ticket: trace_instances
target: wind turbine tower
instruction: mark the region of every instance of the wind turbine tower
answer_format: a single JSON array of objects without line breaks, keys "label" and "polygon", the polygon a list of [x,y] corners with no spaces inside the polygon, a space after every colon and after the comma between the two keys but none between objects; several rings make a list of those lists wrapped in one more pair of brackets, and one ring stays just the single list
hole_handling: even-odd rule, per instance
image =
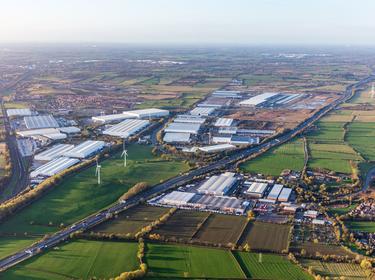
[{"label": "wind turbine tower", "polygon": [[98,185],[102,184],[101,183],[101,165],[98,164],[98,162],[97,160],[96,169],[95,175],[97,176],[98,180]]},{"label": "wind turbine tower", "polygon": [[372,83],[371,96],[371,98],[374,98],[375,94],[375,87],[374,83]]},{"label": "wind turbine tower", "polygon": [[121,155],[123,158],[124,156],[124,167],[128,166],[127,165],[127,158],[128,154],[125,146],[125,140],[124,138],[123,147],[123,151]]}]

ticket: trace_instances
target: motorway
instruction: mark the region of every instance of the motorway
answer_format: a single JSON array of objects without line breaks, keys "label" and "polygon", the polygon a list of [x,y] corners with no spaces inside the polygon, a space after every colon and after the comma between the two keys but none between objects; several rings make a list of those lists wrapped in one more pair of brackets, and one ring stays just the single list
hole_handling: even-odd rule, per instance
[{"label": "motorway", "polygon": [[25,249],[5,258],[0,261],[0,271],[4,271],[8,268],[37,254],[48,248],[52,248],[61,242],[68,239],[72,233],[86,230],[105,221],[111,216],[128,208],[140,202],[156,195],[167,191],[171,189],[185,184],[194,179],[195,176],[200,176],[222,168],[226,168],[231,164],[248,157],[259,152],[263,149],[268,149],[281,144],[290,140],[298,134],[302,132],[327,113],[352,97],[353,90],[364,85],[373,80],[375,80],[375,76],[370,76],[357,83],[347,87],[344,95],[334,102],[324,107],[293,129],[276,138],[272,139],[257,146],[242,150],[236,152],[227,157],[210,164],[194,170],[180,176],[175,177],[157,185],[139,194],[124,202],[119,202],[108,208],[96,214],[89,216],[73,225],[45,238]]}]

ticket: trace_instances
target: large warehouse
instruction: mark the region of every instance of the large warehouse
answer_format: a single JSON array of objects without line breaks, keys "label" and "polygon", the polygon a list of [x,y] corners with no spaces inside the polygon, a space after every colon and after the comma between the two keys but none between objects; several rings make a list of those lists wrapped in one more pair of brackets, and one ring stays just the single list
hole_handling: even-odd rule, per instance
[{"label": "large warehouse", "polygon": [[111,127],[103,131],[103,134],[113,136],[124,138],[130,137],[131,136],[140,131],[149,125],[149,121],[147,120],[131,119],[127,119],[122,122]]},{"label": "large warehouse", "polygon": [[283,188],[278,198],[278,201],[283,202],[287,202],[290,198],[292,191],[292,189],[290,188]]},{"label": "large warehouse", "polygon": [[251,197],[257,198],[261,198],[263,197],[268,185],[267,183],[255,182],[245,182],[244,184],[245,186],[250,184],[249,188],[244,193]]},{"label": "large warehouse", "polygon": [[190,140],[191,134],[189,133],[180,133],[167,132],[164,136],[163,141],[167,143],[186,143],[190,142],[191,138]]},{"label": "large warehouse", "polygon": [[163,131],[168,132],[179,133],[183,133],[198,134],[199,131],[201,126],[200,124],[190,123],[172,123],[168,125],[168,127]]},{"label": "large warehouse", "polygon": [[283,185],[279,184],[275,184],[272,188],[270,192],[267,197],[268,200],[275,200],[275,202],[278,198],[283,188]]},{"label": "large warehouse", "polygon": [[199,116],[187,115],[178,115],[174,120],[175,123],[190,123],[203,124],[206,120],[206,119]]},{"label": "large warehouse", "polygon": [[52,128],[57,128],[60,126],[59,125],[55,118],[51,115],[44,115],[40,116],[28,116],[24,117],[24,121],[27,128],[30,129]]},{"label": "large warehouse", "polygon": [[222,152],[220,151],[230,150],[236,148],[236,146],[229,144],[218,144],[216,145],[212,145],[208,146],[200,147],[198,149],[203,152],[209,153]]},{"label": "large warehouse", "polygon": [[215,122],[214,126],[219,127],[228,127],[232,126],[233,122],[233,119],[229,118],[220,118]]},{"label": "large warehouse", "polygon": [[80,161],[77,159],[64,157],[60,157],[60,158],[55,159],[41,166],[29,174],[33,178],[40,176],[44,176],[47,177],[52,176],[59,173],[64,170],[74,165]]},{"label": "large warehouse", "polygon": [[22,137],[30,137],[39,135],[56,134],[61,132],[58,129],[54,128],[44,128],[42,129],[37,129],[21,131],[17,131],[17,135],[21,136]]},{"label": "large warehouse", "polygon": [[103,149],[105,145],[105,141],[100,141],[88,140],[78,145],[72,149],[64,153],[63,155],[67,157],[78,158],[86,158],[98,152]]},{"label": "large warehouse", "polygon": [[154,108],[150,108],[148,109],[144,109],[129,111],[124,111],[123,114],[133,117],[141,119],[152,118],[156,118],[165,117],[169,115],[169,111],[167,110],[160,109]]},{"label": "large warehouse", "polygon": [[240,94],[242,92],[238,91],[229,91],[221,90],[217,90],[212,93],[212,96],[223,98],[239,98],[241,97]]},{"label": "large warehouse", "polygon": [[227,194],[232,187],[236,184],[237,180],[236,176],[235,178],[235,173],[230,172],[226,172],[226,173],[220,175],[216,175],[211,177],[206,181],[198,188],[198,192],[202,194],[204,194],[220,196]]},{"label": "large warehouse", "polygon": [[215,108],[211,107],[197,107],[190,111],[191,116],[192,115],[201,116],[210,116],[215,110]]},{"label": "large warehouse", "polygon": [[59,157],[63,155],[64,153],[69,151],[74,148],[74,145],[66,144],[58,144],[54,146],[36,155],[35,155],[34,159],[40,161],[49,161]]},{"label": "large warehouse", "polygon": [[274,98],[280,94],[278,93],[272,92],[268,92],[250,98],[240,102],[239,104],[242,106],[246,106],[255,107],[260,106],[267,102],[271,99]]},{"label": "large warehouse", "polygon": [[108,115],[96,116],[92,117],[92,121],[103,124],[113,123],[122,121],[126,119],[131,119],[136,117],[125,114],[121,114],[123,113],[119,114],[112,114]]},{"label": "large warehouse", "polygon": [[32,114],[31,110],[28,108],[23,108],[19,109],[8,109],[7,111],[7,115],[10,117],[16,117],[31,116]]},{"label": "large warehouse", "polygon": [[195,193],[185,192],[178,191],[174,191],[166,195],[161,199],[160,198],[159,203],[168,205],[177,206],[186,206],[190,200],[194,197]]}]

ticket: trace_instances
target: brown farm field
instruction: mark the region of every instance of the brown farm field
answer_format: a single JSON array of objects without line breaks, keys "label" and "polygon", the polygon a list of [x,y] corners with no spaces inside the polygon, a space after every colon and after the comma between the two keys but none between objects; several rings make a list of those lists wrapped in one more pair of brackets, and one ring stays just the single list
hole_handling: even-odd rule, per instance
[{"label": "brown farm field", "polygon": [[192,238],[199,228],[209,215],[209,212],[203,212],[188,210],[179,210],[173,214],[171,218],[169,218],[167,222],[151,233],[159,234],[168,238],[172,238],[189,240]]},{"label": "brown farm field", "polygon": [[342,247],[337,245],[332,245],[321,243],[304,242],[304,243],[299,244],[295,245],[291,245],[291,251],[296,252],[300,252],[303,248],[306,252],[306,256],[309,256],[314,257],[318,254],[323,255],[332,255],[345,256],[354,257],[354,254],[348,251]]},{"label": "brown farm field", "polygon": [[243,230],[247,223],[247,219],[244,217],[227,215],[213,214],[207,219],[201,228],[196,234],[195,239],[201,242],[205,242],[209,243],[227,245],[225,244],[231,243],[236,244],[241,235]]},{"label": "brown farm field", "polygon": [[129,233],[133,234],[140,230],[143,227],[147,225],[151,222],[157,219],[169,210],[168,208],[156,207],[144,205],[137,205],[123,212],[116,218],[102,224],[101,224],[93,229],[94,232],[111,233],[118,233],[125,234]]},{"label": "brown farm field", "polygon": [[263,251],[277,252],[281,252],[287,249],[288,247],[290,231],[290,225],[259,222],[254,222],[249,224],[245,230],[241,239],[241,245],[243,246],[247,243],[251,249]]}]

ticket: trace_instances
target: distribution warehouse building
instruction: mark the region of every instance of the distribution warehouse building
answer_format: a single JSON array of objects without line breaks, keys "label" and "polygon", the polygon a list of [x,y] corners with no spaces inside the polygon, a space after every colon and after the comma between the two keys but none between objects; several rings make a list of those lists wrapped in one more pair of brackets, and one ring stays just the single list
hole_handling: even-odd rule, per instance
[{"label": "distribution warehouse building", "polygon": [[55,118],[51,115],[45,115],[41,116],[28,116],[24,117],[24,121],[27,128],[30,129],[52,128],[57,128],[60,126],[59,125]]},{"label": "distribution warehouse building", "polygon": [[103,131],[103,134],[113,136],[124,138],[130,137],[143,129],[149,125],[151,123],[147,120],[132,119],[128,119],[107,129]]},{"label": "distribution warehouse building", "polygon": [[21,109],[8,109],[7,111],[7,115],[10,117],[18,117],[27,116],[31,116],[32,114],[31,110],[28,108],[23,108]]},{"label": "distribution warehouse building", "polygon": [[197,107],[190,111],[191,116],[192,115],[201,116],[210,116],[215,110],[215,108],[211,107]]},{"label": "distribution warehouse building", "polygon": [[92,117],[92,119],[95,123],[96,122],[104,124],[113,123],[122,121],[126,119],[130,119],[135,117],[124,114],[120,113],[122,114],[112,114],[108,115],[96,116]]},{"label": "distribution warehouse building", "polygon": [[169,111],[167,110],[159,109],[155,108],[152,108],[148,109],[144,109],[128,111],[124,111],[123,113],[117,114],[113,114],[100,116],[96,116],[92,117],[93,122],[98,122],[103,124],[119,122],[128,119],[148,119],[165,117],[169,115]]},{"label": "distribution warehouse building", "polygon": [[190,123],[203,124],[206,120],[206,119],[199,116],[189,115],[178,115],[174,120],[175,123]]},{"label": "distribution warehouse building", "polygon": [[272,188],[270,192],[267,197],[268,200],[272,200],[276,201],[278,198],[283,188],[283,185],[279,184],[275,184]]},{"label": "distribution warehouse building", "polygon": [[263,197],[268,185],[268,183],[256,182],[245,182],[244,184],[245,186],[250,185],[248,189],[245,192],[245,194],[249,195],[251,197],[257,198],[261,198]]},{"label": "distribution warehouse building", "polygon": [[169,124],[168,127],[163,131],[168,132],[187,133],[194,134],[198,134],[199,130],[200,130],[201,126],[200,124],[192,123],[174,123],[176,122]]},{"label": "distribution warehouse building", "polygon": [[255,107],[260,106],[264,103],[268,102],[270,99],[274,98],[279,95],[279,93],[273,92],[268,92],[266,93],[265,93],[252,97],[251,98],[240,102],[239,104],[242,106],[248,106]]},{"label": "distribution warehouse building", "polygon": [[67,157],[78,158],[86,158],[98,152],[103,149],[105,145],[105,141],[100,141],[88,140],[78,145],[72,149],[64,153],[63,155]]},{"label": "distribution warehouse building", "polygon": [[232,187],[236,184],[237,180],[236,176],[235,178],[235,173],[230,172],[226,172],[226,173],[220,175],[216,175],[211,177],[206,181],[198,188],[198,192],[202,194],[204,194],[220,196],[227,194]]},{"label": "distribution warehouse building", "polygon": [[190,142],[190,138],[191,134],[189,133],[183,133],[175,132],[177,133],[170,132],[166,132],[164,136],[163,141],[167,143],[186,143]]},{"label": "distribution warehouse building", "polygon": [[229,118],[220,118],[215,122],[214,126],[219,127],[230,127],[233,123],[233,119]]},{"label": "distribution warehouse building", "polygon": [[57,174],[66,169],[74,165],[79,162],[79,160],[74,158],[63,157],[59,157],[59,158],[53,160],[41,166],[29,174],[33,178],[40,176],[48,177]]},{"label": "distribution warehouse building", "polygon": [[48,161],[52,160],[61,156],[65,153],[73,149],[74,147],[74,145],[66,144],[58,144],[54,146],[36,155],[35,155],[34,159],[40,161]]}]

